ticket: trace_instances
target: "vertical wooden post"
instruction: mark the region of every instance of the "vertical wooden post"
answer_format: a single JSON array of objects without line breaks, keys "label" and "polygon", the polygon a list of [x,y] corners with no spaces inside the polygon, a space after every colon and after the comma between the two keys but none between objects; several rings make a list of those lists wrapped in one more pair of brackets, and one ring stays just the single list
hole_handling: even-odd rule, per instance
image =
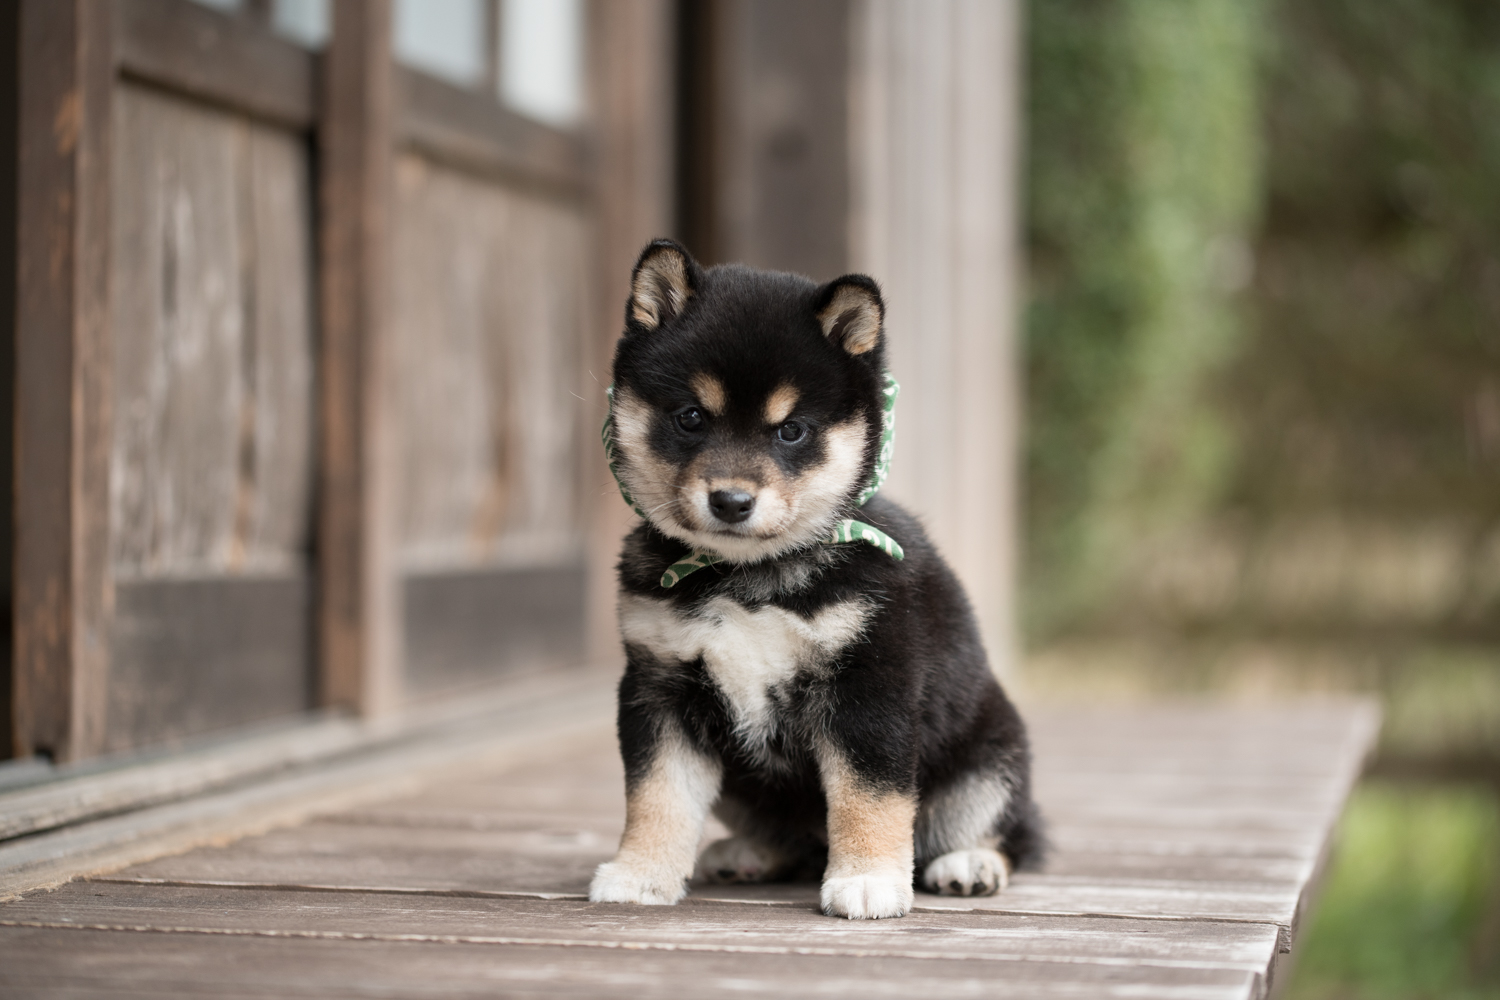
[{"label": "vertical wooden post", "polygon": [[1014,623],[1018,367],[1015,333],[1016,143],[1019,65],[1017,0],[861,0],[855,7],[851,85],[851,243],[856,268],[879,278],[886,290],[891,366],[902,382],[896,457],[887,489],[925,518],[935,539],[969,590],[992,660],[1000,674],[1008,676],[1018,641]]},{"label": "vertical wooden post", "polygon": [[335,0],[332,37],[325,56],[324,102],[320,149],[320,355],[321,454],[317,554],[319,585],[319,699],[322,704],[348,707],[368,716],[391,710],[400,701],[402,628],[399,578],[394,558],[394,450],[388,387],[388,286],[393,106],[390,0]]},{"label": "vertical wooden post", "polygon": [[109,330],[110,138],[113,10],[109,0],[23,0],[20,17],[16,442],[14,740],[17,755],[44,752],[63,762],[98,753],[104,738],[111,602],[108,547],[111,356]]},{"label": "vertical wooden post", "polygon": [[[673,195],[673,4],[667,0],[594,0],[589,13],[594,121],[598,146],[598,302],[597,330],[587,362],[592,376],[584,383],[599,406],[588,411],[592,420],[601,418],[614,344],[623,328],[630,267],[645,242],[671,231]],[[594,498],[588,554],[588,652],[591,663],[614,662],[621,657],[614,621],[615,591],[614,567],[622,538],[635,519],[614,488],[601,451],[596,447],[587,496]]]},{"label": "vertical wooden post", "polygon": [[693,35],[682,48],[684,74],[683,215],[678,226],[692,249],[707,262],[739,261],[755,266],[799,272],[823,281],[848,271],[848,81],[849,5],[847,0],[692,0],[685,8],[684,31]]}]

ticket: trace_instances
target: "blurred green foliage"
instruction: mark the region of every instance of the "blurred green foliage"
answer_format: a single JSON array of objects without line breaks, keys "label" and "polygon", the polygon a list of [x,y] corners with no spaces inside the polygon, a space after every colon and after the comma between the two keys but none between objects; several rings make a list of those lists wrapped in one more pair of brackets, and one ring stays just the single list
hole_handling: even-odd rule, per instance
[{"label": "blurred green foliage", "polygon": [[1411,998],[1500,998],[1500,796],[1489,786],[1418,787],[1369,781],[1353,795],[1345,815],[1322,900],[1295,947],[1293,975],[1285,994],[1287,1000],[1393,1000]]},{"label": "blurred green foliage", "polygon": [[1245,237],[1254,218],[1260,187],[1256,62],[1259,0],[1046,0],[1028,8],[1028,247],[1031,282],[1026,323],[1028,406],[1027,464],[1028,618],[1033,632],[1048,632],[1100,599],[1113,583],[1121,544],[1155,524],[1170,524],[1214,495],[1223,479],[1227,444],[1221,419],[1202,404],[1203,379],[1234,343],[1234,318],[1226,295],[1245,280],[1249,264]]},{"label": "blurred green foliage", "polygon": [[1387,709],[1379,763],[1386,774],[1472,776],[1476,786],[1368,784],[1350,803],[1336,865],[1300,947],[1290,996],[1305,1000],[1500,996],[1500,518],[1500,2],[1474,0],[1037,0],[1027,5],[1027,124],[1026,502],[1023,618],[1033,650],[1025,678],[1034,689],[1113,697],[1150,691],[1229,691],[1251,695],[1357,687],[1382,693]]},{"label": "blurred green foliage", "polygon": [[1266,210],[1258,238],[1254,333],[1234,370],[1232,401],[1242,451],[1231,500],[1259,513],[1294,507],[1351,510],[1388,519],[1463,521],[1476,538],[1495,526],[1500,485],[1500,126],[1500,4],[1485,0],[1282,0],[1276,5],[1265,80]]},{"label": "blurred green foliage", "polygon": [[[1251,574],[1277,524],[1354,523],[1415,538],[1435,527],[1462,552],[1433,584],[1413,585],[1413,606],[1381,614],[1384,631],[1409,627],[1420,640],[1500,640],[1500,589],[1488,583],[1500,561],[1500,243],[1500,3],[1472,0],[1047,0],[1028,7],[1028,246],[1031,274],[1026,328],[1028,396],[1025,617],[1032,641],[1047,641],[1114,620],[1173,622],[1138,586],[1142,555],[1205,525],[1235,551],[1218,618],[1242,631],[1273,632],[1288,626],[1235,595],[1233,579]],[[1329,620],[1316,628],[1368,633],[1368,622]],[[1432,593],[1448,594],[1449,606],[1433,610]]]}]

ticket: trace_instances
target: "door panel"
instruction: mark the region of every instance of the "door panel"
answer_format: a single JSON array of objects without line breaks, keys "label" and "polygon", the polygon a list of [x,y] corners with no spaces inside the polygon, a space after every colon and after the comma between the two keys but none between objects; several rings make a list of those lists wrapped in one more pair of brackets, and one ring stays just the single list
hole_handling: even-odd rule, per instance
[{"label": "door panel", "polygon": [[525,192],[406,153],[396,162],[393,302],[396,406],[402,457],[400,562],[406,577],[407,681],[414,691],[482,677],[520,665],[541,666],[577,658],[583,601],[578,456],[584,435],[576,396],[588,303],[586,216],[567,201]]},{"label": "door panel", "polygon": [[309,158],[301,136],[124,81],[114,97],[112,309],[114,400],[110,503],[111,567],[116,595],[105,743],[110,750],[307,708],[310,660],[308,580],[311,521],[313,362]]}]

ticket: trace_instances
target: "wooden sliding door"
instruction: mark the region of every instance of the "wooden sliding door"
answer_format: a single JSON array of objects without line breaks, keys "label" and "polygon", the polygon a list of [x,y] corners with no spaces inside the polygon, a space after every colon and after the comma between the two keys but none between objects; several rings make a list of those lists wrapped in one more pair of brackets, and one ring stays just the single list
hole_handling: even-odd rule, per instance
[{"label": "wooden sliding door", "polygon": [[204,0],[22,0],[15,31],[20,54],[17,138],[16,389],[13,752],[65,760],[173,741],[329,705],[382,713],[410,698],[454,693],[507,674],[580,663],[600,611],[600,549],[617,543],[599,500],[607,477],[595,438],[603,404],[601,375],[634,247],[668,228],[671,15],[667,0]]}]

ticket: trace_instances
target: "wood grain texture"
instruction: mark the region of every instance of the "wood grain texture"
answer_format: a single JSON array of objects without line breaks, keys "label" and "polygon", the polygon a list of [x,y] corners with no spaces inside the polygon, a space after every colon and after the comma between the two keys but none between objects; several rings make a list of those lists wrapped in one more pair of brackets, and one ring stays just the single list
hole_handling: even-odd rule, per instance
[{"label": "wood grain texture", "polygon": [[521,683],[518,687],[550,690],[551,697],[516,699],[514,687],[498,708],[487,698],[474,699],[488,710],[469,715],[439,713],[413,732],[388,722],[366,722],[378,737],[363,752],[182,801],[0,843],[0,900],[39,888],[56,886],[80,875],[109,871],[208,843],[219,843],[385,799],[411,794],[439,780],[499,769],[548,754],[579,735],[606,726],[612,699],[594,676],[565,674],[546,678],[547,685]]},{"label": "wood grain texture", "polygon": [[[1042,761],[1038,793],[1058,835],[1057,855],[1044,872],[1018,874],[1002,895],[976,899],[917,895],[914,911],[901,921],[851,922],[821,916],[816,883],[697,887],[678,908],[587,904],[583,894],[594,865],[612,855],[623,813],[622,774],[610,733],[597,722],[555,750],[438,782],[419,791],[325,809],[316,820],[146,863],[0,906],[0,958],[27,953],[22,970],[0,963],[0,988],[100,990],[107,954],[115,993],[266,995],[289,989],[288,969],[300,970],[296,989],[395,995],[467,995],[484,990],[565,995],[876,995],[1265,997],[1275,985],[1315,868],[1378,719],[1368,705],[1332,702],[1247,708],[1194,703],[1128,708],[1038,709],[1029,713]],[[1131,833],[1111,848],[1110,824],[1123,818]],[[423,749],[424,767],[442,766]],[[1239,839],[1213,839],[1245,828]]]},{"label": "wood grain texture", "polygon": [[771,957],[733,953],[389,941],[110,931],[19,927],[0,931],[0,988],[15,996],[50,995],[54,983],[69,983],[69,996],[150,997],[175,996],[253,997],[377,996],[398,998],[529,996],[598,998],[769,997],[787,998],[841,996],[909,998],[915,995],[958,997],[1031,997],[1169,996],[1177,1000],[1225,1000],[1264,995],[1257,975],[1234,969],[1171,968],[1036,961],[997,963],[865,956],[778,954]]},{"label": "wood grain texture", "polygon": [[[15,425],[17,240],[0,240],[0,525],[14,525]],[[12,572],[0,573],[0,762],[10,757],[13,750],[12,670],[14,590],[13,586],[14,540],[13,530],[0,531],[0,566],[12,568]],[[17,225],[17,195],[19,80],[16,71],[0,75],[0,232],[14,233]],[[19,4],[12,3],[0,8],[0,57],[13,67],[19,64]]]},{"label": "wood grain texture", "polygon": [[[674,163],[673,67],[675,5],[667,0],[591,0],[589,7],[589,80],[596,144],[598,226],[594,264],[592,334],[585,362],[589,376],[583,388],[585,423],[591,432],[602,423],[606,410],[605,395],[615,342],[621,334],[631,266],[648,240],[671,233],[673,219]],[[615,620],[616,580],[614,566],[622,537],[633,527],[635,517],[620,499],[601,450],[591,443],[582,453],[589,508],[587,649],[590,663],[624,663]]]},{"label": "wood grain texture", "polygon": [[113,12],[108,0],[26,0],[20,11],[20,128],[16,374],[16,429],[14,749],[19,757],[45,751],[57,760],[72,760],[95,753],[103,740],[109,623],[108,539],[111,359],[109,300],[110,161]]},{"label": "wood grain texture", "polygon": [[311,708],[313,607],[309,573],[283,574],[117,582],[104,751],[170,746],[186,739],[267,720],[294,717]]},{"label": "wood grain texture", "polygon": [[313,361],[310,167],[306,146],[290,134],[127,84],[118,87],[115,104],[113,325],[115,330],[111,522],[112,570],[118,579],[252,572],[288,573],[306,568],[311,535],[313,427]]},{"label": "wood grain texture", "polygon": [[488,899],[379,893],[357,894],[90,881],[7,904],[0,921],[30,924],[68,923],[263,933],[276,930],[378,935],[505,939],[508,943],[570,941],[582,946],[619,944],[782,954],[812,951],[853,956],[908,956],[1005,962],[1061,960],[1085,964],[1261,970],[1266,950],[1276,945],[1276,929],[1265,924],[1095,920],[1063,916],[1022,916],[975,913],[916,913],[908,919],[864,923],[826,919],[815,906],[748,907],[722,903],[693,903],[677,909],[594,904],[579,900]]},{"label": "wood grain texture", "polygon": [[1003,678],[1012,674],[1019,640],[1011,617],[1014,597],[1018,407],[1016,179],[1020,57],[1017,26],[1021,7],[1015,0],[953,0],[916,4],[893,0],[867,0],[856,5],[851,56],[850,179],[850,268],[874,275],[886,293],[889,366],[902,385],[896,457],[886,490],[920,515],[969,592],[992,663]]},{"label": "wood grain texture", "polygon": [[405,153],[397,166],[391,330],[395,413],[400,451],[400,563],[407,572],[494,566],[556,566],[576,561],[582,547],[577,455],[586,438],[579,412],[580,371],[590,306],[589,255],[592,228],[576,206],[523,195]]},{"label": "wood grain texture", "polygon": [[117,57],[121,72],[126,76],[294,130],[309,131],[315,122],[315,58],[251,18],[233,16],[187,0],[114,0],[119,40]]},{"label": "wood grain texture", "polygon": [[684,26],[695,36],[683,40],[686,57],[684,136],[682,222],[690,248],[707,263],[738,261],[759,267],[795,271],[823,282],[849,271],[849,79],[850,3],[840,0],[809,4],[788,0],[712,0],[695,6]]},{"label": "wood grain texture", "polygon": [[512,672],[541,670],[575,665],[583,661],[584,582],[580,559],[569,565],[406,574],[403,586],[406,643],[405,680],[409,690],[418,696],[456,690],[491,681]]},{"label": "wood grain texture", "polygon": [[391,163],[394,129],[390,0],[334,0],[333,35],[323,59],[323,126],[319,133],[320,405],[319,508],[318,512],[319,702],[373,715],[391,711],[401,700],[399,587],[395,565],[397,452],[388,400],[391,394],[388,331],[389,316]]},{"label": "wood grain texture", "polygon": [[408,147],[431,159],[512,186],[576,197],[590,192],[594,173],[582,136],[554,129],[509,110],[487,94],[460,88],[414,70],[402,68],[396,72],[401,94],[400,138]]}]

